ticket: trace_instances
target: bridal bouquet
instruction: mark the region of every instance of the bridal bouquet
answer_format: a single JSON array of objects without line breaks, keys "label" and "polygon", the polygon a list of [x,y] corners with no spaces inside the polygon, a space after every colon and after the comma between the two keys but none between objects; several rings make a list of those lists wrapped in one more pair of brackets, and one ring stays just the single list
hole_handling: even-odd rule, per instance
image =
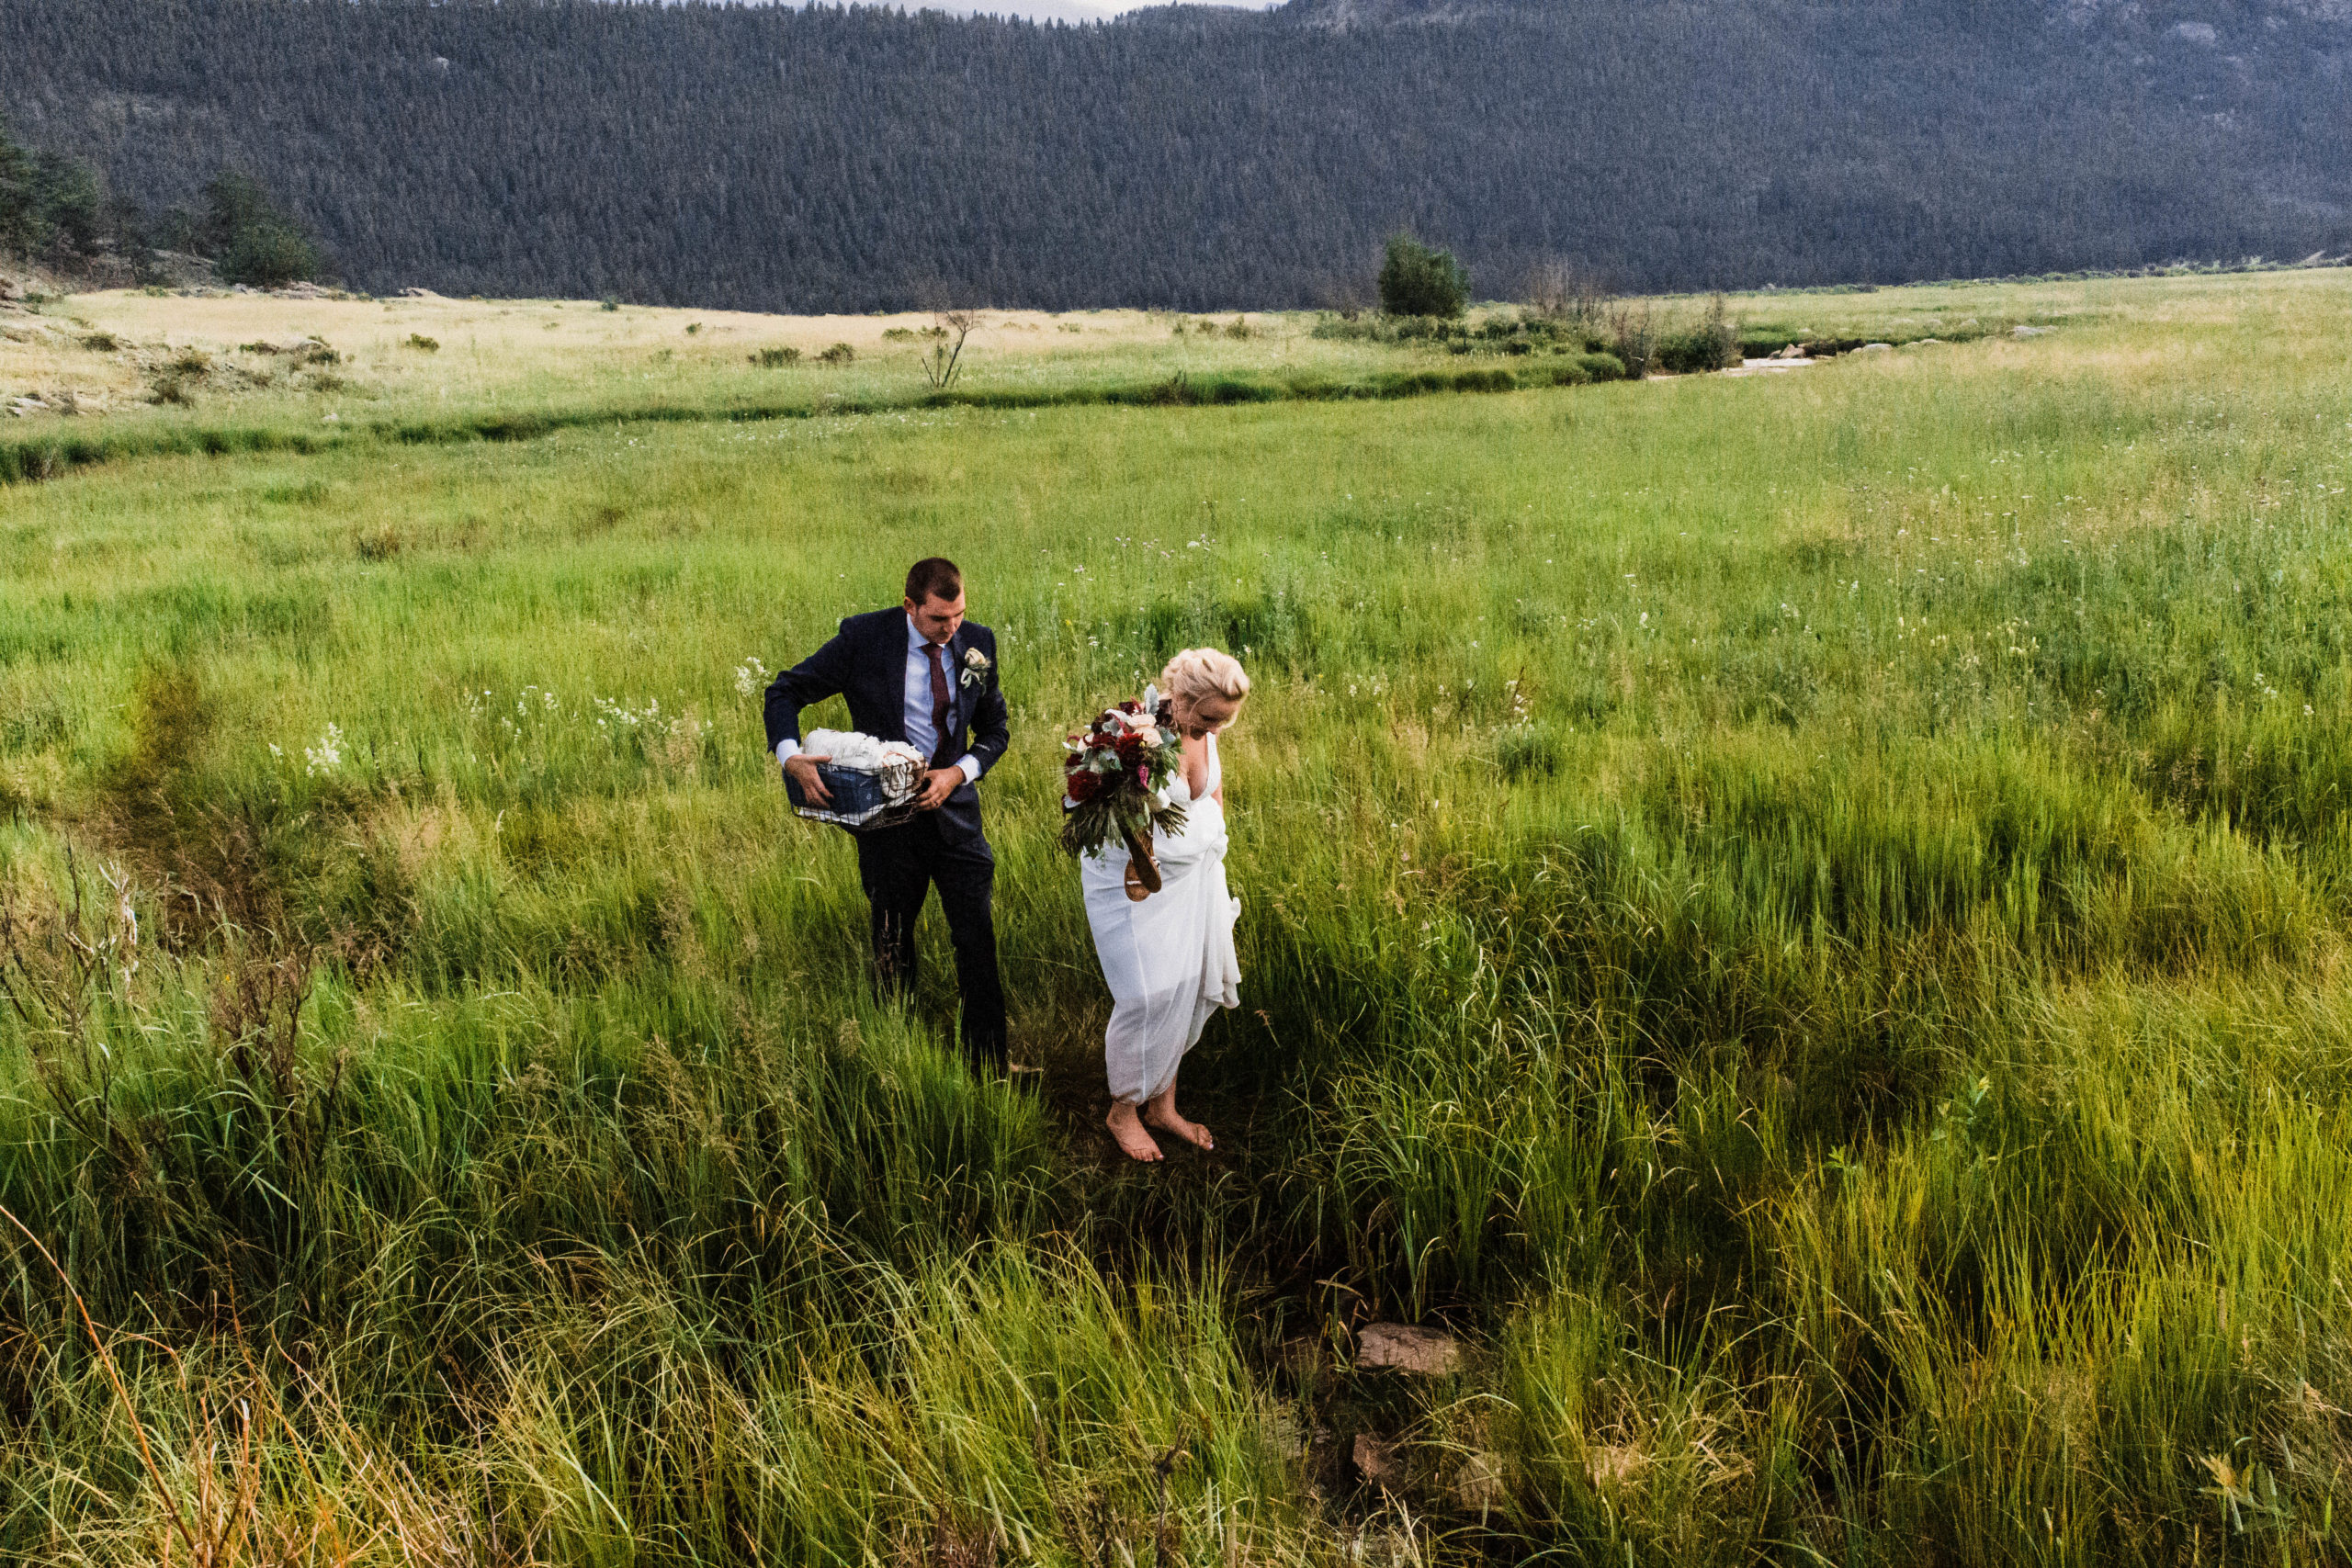
[{"label": "bridal bouquet", "polygon": [[1181,775],[1183,752],[1168,705],[1148,687],[1143,702],[1129,700],[1100,713],[1084,730],[1071,734],[1066,740],[1064,847],[1080,857],[1099,852],[1117,838],[1125,840],[1140,879],[1150,892],[1159,890],[1158,867],[1148,848],[1153,829],[1181,830],[1186,819],[1182,806],[1162,795],[1168,783]]}]

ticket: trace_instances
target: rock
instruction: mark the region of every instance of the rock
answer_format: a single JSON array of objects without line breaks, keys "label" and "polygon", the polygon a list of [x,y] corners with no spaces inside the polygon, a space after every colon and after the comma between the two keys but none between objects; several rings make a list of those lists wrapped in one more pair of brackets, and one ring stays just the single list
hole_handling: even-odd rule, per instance
[{"label": "rock", "polygon": [[1351,1452],[1353,1462],[1363,1482],[1388,1489],[1397,1487],[1403,1481],[1403,1468],[1391,1444],[1368,1432],[1359,1432],[1354,1438]]},{"label": "rock", "polygon": [[1791,342],[1770,357],[1782,360],[1803,358],[1807,356],[1805,344],[1800,343]]},{"label": "rock", "polygon": [[407,288],[399,291],[397,297],[403,299],[430,299],[442,298],[433,291],[420,288]]},{"label": "rock", "polygon": [[1459,1369],[1459,1344],[1448,1334],[1425,1326],[1377,1322],[1358,1331],[1355,1366],[1364,1370],[1393,1370],[1413,1374],[1433,1376],[1449,1374]]},{"label": "rock", "polygon": [[2052,329],[2026,325],[2018,325],[2013,329],[2011,335],[2015,338],[2021,339],[2035,338],[2045,335],[2049,335]]},{"label": "rock", "polygon": [[1471,1454],[1456,1472],[1451,1489],[1456,1505],[1464,1511],[1485,1514],[1501,1506],[1506,1497],[1503,1483],[1503,1464],[1499,1455],[1479,1450]]},{"label": "rock", "polygon": [[2184,21],[2175,25],[2171,29],[2176,36],[2189,43],[2210,48],[2216,44],[2218,37],[2217,29],[2212,24],[2195,21]]},{"label": "rock", "polygon": [[1868,353],[1891,351],[1893,347],[1891,344],[1883,342],[1865,343],[1852,352],[1859,353]]}]

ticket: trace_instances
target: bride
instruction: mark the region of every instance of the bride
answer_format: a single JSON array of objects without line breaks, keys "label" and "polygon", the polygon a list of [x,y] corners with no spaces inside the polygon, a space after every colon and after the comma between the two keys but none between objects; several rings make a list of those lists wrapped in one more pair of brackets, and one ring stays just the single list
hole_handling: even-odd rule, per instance
[{"label": "bride", "polygon": [[1216,1009],[1237,1007],[1239,974],[1232,933],[1239,905],[1227,893],[1224,864],[1227,842],[1216,735],[1235,719],[1250,685],[1238,661],[1216,649],[1181,651],[1167,664],[1160,680],[1182,740],[1183,772],[1166,787],[1185,807],[1185,825],[1173,834],[1155,832],[1149,850],[1163,880],[1159,892],[1148,893],[1125,845],[1114,843],[1081,862],[1082,887],[1095,949],[1115,1004],[1106,1032],[1106,1066],[1113,1104],[1106,1121],[1122,1151],[1140,1162],[1163,1157],[1144,1121],[1204,1150],[1215,1146],[1209,1131],[1178,1113],[1173,1089],[1178,1067]]}]

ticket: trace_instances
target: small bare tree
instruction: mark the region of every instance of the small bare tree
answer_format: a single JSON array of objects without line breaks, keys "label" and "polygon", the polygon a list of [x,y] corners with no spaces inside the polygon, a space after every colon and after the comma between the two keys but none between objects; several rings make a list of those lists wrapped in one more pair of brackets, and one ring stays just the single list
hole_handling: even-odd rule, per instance
[{"label": "small bare tree", "polygon": [[945,390],[952,387],[960,370],[960,355],[968,333],[978,323],[978,316],[969,310],[947,310],[934,312],[934,333],[939,340],[919,361],[930,383],[935,389]]},{"label": "small bare tree", "polygon": [[1545,317],[1588,327],[1599,323],[1612,295],[1593,275],[1565,260],[1554,259],[1538,264],[1530,270],[1525,287],[1529,305]]}]

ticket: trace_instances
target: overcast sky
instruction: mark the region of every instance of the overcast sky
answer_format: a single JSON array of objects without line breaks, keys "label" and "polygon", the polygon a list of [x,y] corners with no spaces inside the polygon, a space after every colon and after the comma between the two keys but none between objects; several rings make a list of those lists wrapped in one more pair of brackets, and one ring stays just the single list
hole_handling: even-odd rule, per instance
[{"label": "overcast sky", "polygon": [[[905,9],[933,9],[963,14],[979,13],[1067,21],[1101,20],[1163,0],[888,0]],[[1267,9],[1281,0],[1191,0],[1191,3],[1223,5],[1247,9]]]}]

